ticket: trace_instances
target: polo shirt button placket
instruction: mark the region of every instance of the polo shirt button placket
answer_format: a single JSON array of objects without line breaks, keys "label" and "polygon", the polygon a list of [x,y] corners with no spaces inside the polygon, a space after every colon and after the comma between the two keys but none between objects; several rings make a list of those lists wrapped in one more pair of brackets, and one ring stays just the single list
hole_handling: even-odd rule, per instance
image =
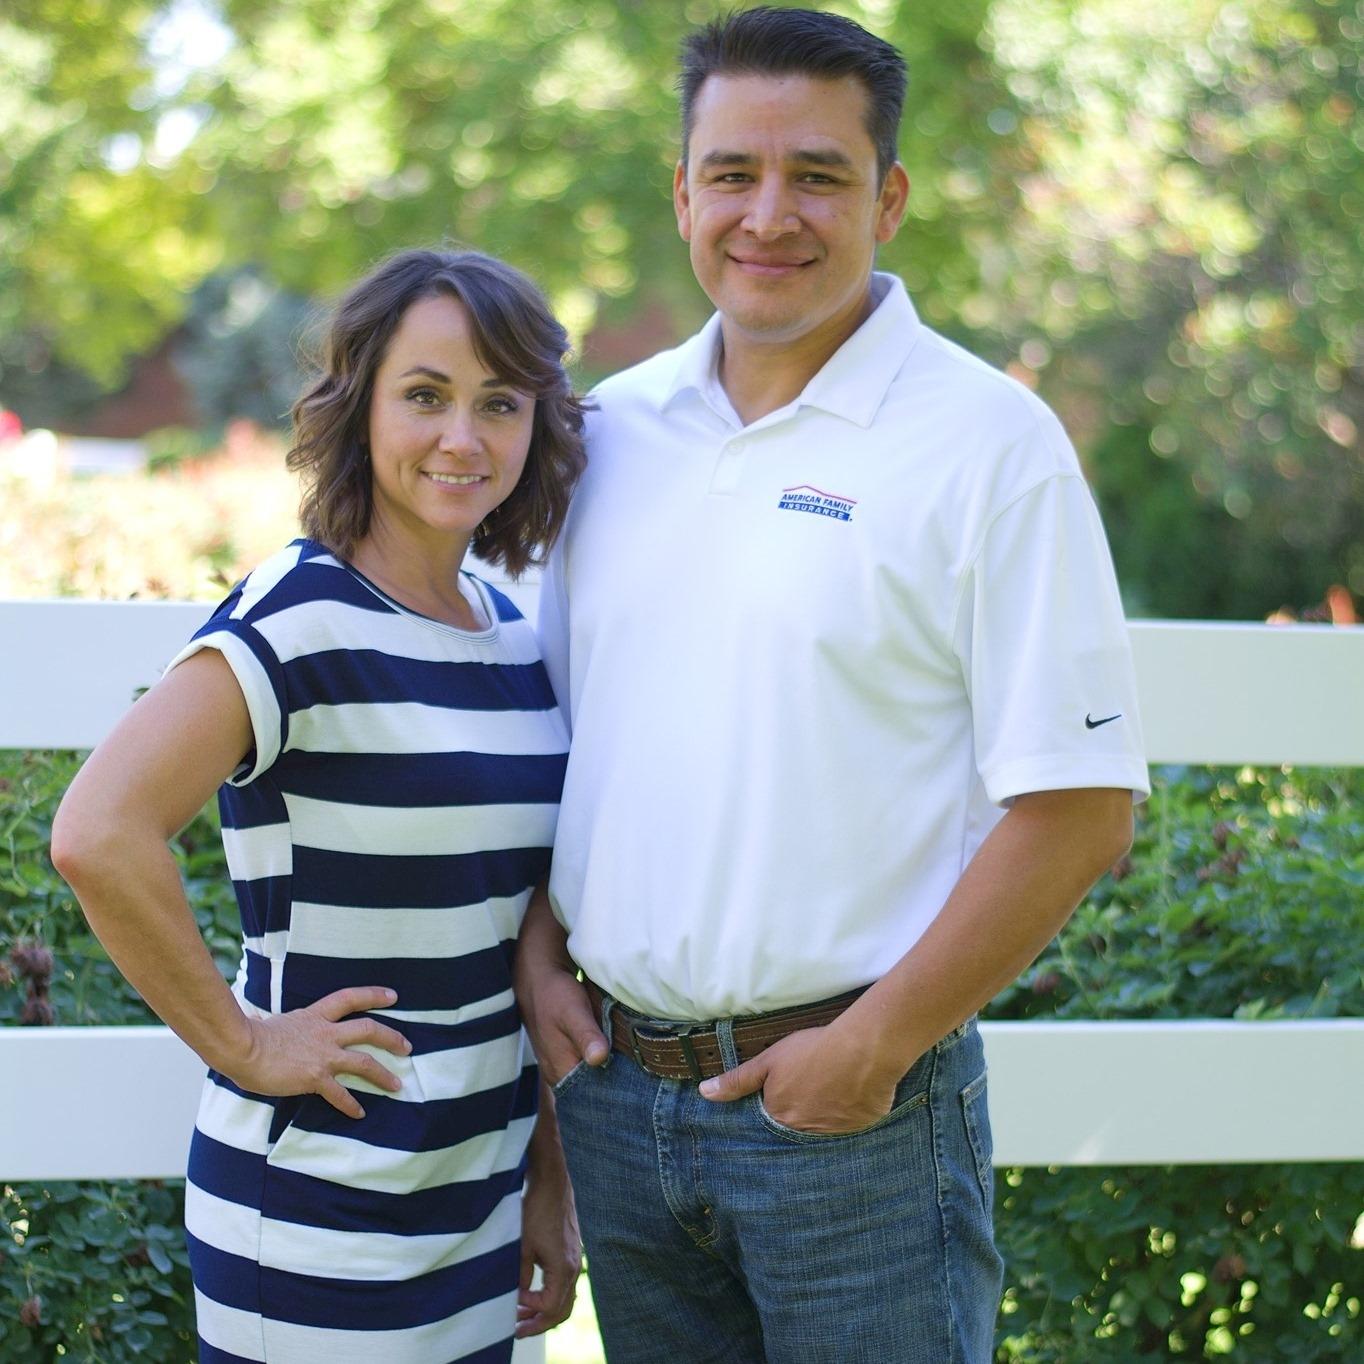
[{"label": "polo shirt button placket", "polygon": [[735,491],[739,483],[742,472],[745,454],[751,442],[746,436],[737,436],[726,443],[721,449],[715,465],[709,492],[716,495],[729,495]]}]

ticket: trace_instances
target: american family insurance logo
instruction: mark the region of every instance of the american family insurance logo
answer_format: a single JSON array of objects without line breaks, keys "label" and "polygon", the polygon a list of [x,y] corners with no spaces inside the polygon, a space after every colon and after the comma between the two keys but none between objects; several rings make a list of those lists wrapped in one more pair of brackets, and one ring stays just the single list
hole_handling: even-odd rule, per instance
[{"label": "american family insurance logo", "polygon": [[783,490],[778,505],[779,509],[797,511],[847,521],[852,519],[853,510],[857,504],[855,500],[828,493],[809,485],[801,485]]}]

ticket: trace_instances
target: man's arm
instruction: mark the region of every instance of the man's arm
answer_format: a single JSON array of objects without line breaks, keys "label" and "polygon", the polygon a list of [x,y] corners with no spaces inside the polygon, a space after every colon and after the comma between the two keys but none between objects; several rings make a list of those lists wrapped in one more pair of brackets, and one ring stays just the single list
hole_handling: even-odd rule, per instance
[{"label": "man's arm", "polygon": [[1107,787],[1037,792],[1019,796],[973,857],[933,924],[897,964],[830,1025],[791,1034],[750,1061],[702,1085],[701,1092],[710,1099],[732,1100],[762,1089],[766,1108],[780,1123],[811,1132],[849,1132],[874,1122],[889,1111],[896,1084],[918,1057],[1015,979],[1052,939],[1099,876],[1127,850],[1132,836],[1131,792]]},{"label": "man's arm", "polygon": [[[558,1133],[553,1097],[543,1077],[540,1082],[539,1110],[529,1143],[525,1191],[522,1203],[521,1261],[516,1334],[518,1339],[542,1333],[565,1321],[572,1312],[578,1275],[581,1268],[581,1244],[572,1189]],[[533,1288],[534,1274],[538,1267],[542,1275],[541,1286]]]},{"label": "man's arm", "polygon": [[568,935],[553,913],[544,882],[533,893],[519,935],[514,968],[515,994],[546,1082],[553,1086],[581,1060],[597,1066],[605,1062],[610,1051],[566,945]]}]

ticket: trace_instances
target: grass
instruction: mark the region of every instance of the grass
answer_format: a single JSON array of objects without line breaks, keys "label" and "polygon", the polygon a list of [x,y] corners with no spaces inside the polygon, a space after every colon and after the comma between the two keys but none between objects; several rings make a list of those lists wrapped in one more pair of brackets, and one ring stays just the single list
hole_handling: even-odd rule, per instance
[{"label": "grass", "polygon": [[547,1335],[546,1364],[604,1364],[605,1357],[602,1349],[595,1315],[585,1276],[580,1282],[573,1314],[568,1321]]}]

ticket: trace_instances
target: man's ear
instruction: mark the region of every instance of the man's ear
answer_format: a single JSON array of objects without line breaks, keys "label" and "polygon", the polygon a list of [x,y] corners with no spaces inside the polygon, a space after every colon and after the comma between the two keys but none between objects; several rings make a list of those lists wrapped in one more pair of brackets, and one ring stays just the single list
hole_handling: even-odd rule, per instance
[{"label": "man's ear", "polygon": [[673,188],[673,200],[677,219],[678,231],[683,240],[689,242],[691,235],[690,198],[687,185],[685,165],[680,159],[675,168]]},{"label": "man's ear", "polygon": [[879,243],[889,242],[897,232],[906,210],[910,184],[908,176],[902,164],[896,161],[888,171],[878,200],[878,212],[875,236]]}]

